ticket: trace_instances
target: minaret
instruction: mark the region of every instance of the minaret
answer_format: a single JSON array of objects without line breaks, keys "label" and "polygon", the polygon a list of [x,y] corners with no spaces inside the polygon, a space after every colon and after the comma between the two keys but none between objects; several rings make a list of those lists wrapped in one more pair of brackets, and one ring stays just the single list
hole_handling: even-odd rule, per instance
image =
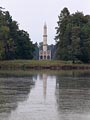
[{"label": "minaret", "polygon": [[43,29],[43,49],[40,49],[39,54],[39,60],[51,60],[51,52],[50,47],[48,50],[47,39],[47,26],[45,22]]},{"label": "minaret", "polygon": [[44,26],[43,39],[43,51],[47,51],[47,26],[45,22]]}]

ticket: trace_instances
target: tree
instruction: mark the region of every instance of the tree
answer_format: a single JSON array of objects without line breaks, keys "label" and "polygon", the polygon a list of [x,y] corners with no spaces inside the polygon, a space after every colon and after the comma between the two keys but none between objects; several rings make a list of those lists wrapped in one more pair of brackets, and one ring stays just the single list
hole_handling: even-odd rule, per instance
[{"label": "tree", "polygon": [[21,30],[20,29],[17,33],[16,48],[17,46],[16,53],[17,56],[15,57],[18,59],[32,59],[33,58],[34,46],[31,41],[29,37],[29,34],[25,31]]},{"label": "tree", "polygon": [[[57,28],[56,26],[56,34],[57,34],[55,38],[56,42],[57,49],[56,51],[56,55],[57,59],[66,60],[72,60],[74,64],[75,62],[75,61],[79,60],[85,63],[90,62],[90,53],[89,55],[90,51],[90,17],[89,15],[83,16],[85,15],[81,12],[78,12],[78,11],[74,14],[72,14],[70,15],[67,8],[64,8],[61,12],[60,16],[59,17],[59,21],[57,22],[58,26]],[[65,15],[66,10],[67,12]]]},{"label": "tree", "polygon": [[13,21],[12,17],[8,11],[2,11],[2,9],[0,9],[0,60],[4,60],[19,59],[32,59],[33,57],[34,47],[33,42],[32,44],[30,37],[29,39],[29,35],[26,31],[22,30],[19,30],[19,28],[18,24],[14,19]]},{"label": "tree", "polygon": [[[61,12],[59,17],[58,15],[59,21],[57,22],[58,26],[57,28],[56,26],[56,32],[57,30],[56,34],[57,34],[55,38],[55,39],[57,43],[56,42],[57,46],[56,44],[57,47],[57,51],[56,49],[57,54],[56,55],[58,59],[63,59],[67,58],[67,52],[66,54],[67,50],[64,48],[67,47],[67,40],[65,31],[69,20],[70,14],[67,8],[64,8]],[[65,53],[63,56],[63,51]]]},{"label": "tree", "polygon": [[80,57],[81,53],[81,49],[80,42],[81,42],[80,35],[80,27],[74,27],[73,26],[72,30],[71,34],[72,32],[71,37],[71,42],[72,40],[71,47],[71,55],[72,57],[71,58],[73,61],[74,64],[76,59],[77,61]]},{"label": "tree", "polygon": [[34,59],[37,60],[39,59],[39,46],[37,42],[34,44],[35,51],[34,52]]},{"label": "tree", "polygon": [[[89,20],[87,24],[83,26],[82,31],[82,42],[83,40],[82,45],[82,55],[81,60],[85,63],[89,63],[90,61],[90,23]],[[88,18],[90,19],[90,15]]]}]

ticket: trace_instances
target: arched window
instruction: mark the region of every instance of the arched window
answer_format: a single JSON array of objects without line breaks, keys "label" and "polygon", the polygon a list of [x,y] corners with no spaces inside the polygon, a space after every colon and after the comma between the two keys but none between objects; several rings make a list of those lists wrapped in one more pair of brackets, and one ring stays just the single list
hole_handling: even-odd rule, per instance
[{"label": "arched window", "polygon": [[46,59],[46,56],[44,56],[44,59]]}]

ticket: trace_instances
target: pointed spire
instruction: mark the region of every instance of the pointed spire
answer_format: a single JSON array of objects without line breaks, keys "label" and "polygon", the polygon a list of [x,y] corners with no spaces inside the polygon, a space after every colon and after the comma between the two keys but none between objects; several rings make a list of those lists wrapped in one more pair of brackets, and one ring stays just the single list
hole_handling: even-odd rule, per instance
[{"label": "pointed spire", "polygon": [[44,26],[44,28],[47,28],[47,25],[45,21]]},{"label": "pointed spire", "polygon": [[45,22],[44,26],[43,37],[43,51],[47,51],[47,26]]}]

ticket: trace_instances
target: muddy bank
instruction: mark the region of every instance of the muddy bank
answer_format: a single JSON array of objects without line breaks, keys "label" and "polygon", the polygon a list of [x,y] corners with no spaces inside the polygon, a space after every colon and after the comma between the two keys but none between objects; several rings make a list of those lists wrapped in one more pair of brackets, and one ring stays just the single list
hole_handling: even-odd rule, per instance
[{"label": "muddy bank", "polygon": [[64,65],[60,66],[27,66],[26,69],[32,69],[39,70],[43,69],[52,70],[89,70],[90,68],[90,66],[80,66],[76,65],[78,66],[74,65],[76,66],[72,65]]},{"label": "muddy bank", "polygon": [[36,66],[32,65],[19,65],[21,66],[17,65],[0,65],[0,70],[25,70],[23,69],[28,70],[26,69],[35,70],[45,70],[43,69],[50,70],[90,70],[90,66],[88,65],[57,65],[59,66],[55,65],[45,65],[47,66],[43,65],[45,66],[35,65]]}]

